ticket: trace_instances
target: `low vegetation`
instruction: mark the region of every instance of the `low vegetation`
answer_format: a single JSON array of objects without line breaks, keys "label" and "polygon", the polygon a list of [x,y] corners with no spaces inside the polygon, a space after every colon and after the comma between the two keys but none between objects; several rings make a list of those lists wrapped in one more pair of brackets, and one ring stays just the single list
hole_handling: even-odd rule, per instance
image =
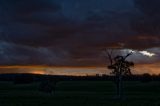
[{"label": "low vegetation", "polygon": [[[39,90],[39,86],[42,82],[37,82],[25,84],[14,84],[14,82],[8,81],[2,82],[1,80],[0,85],[0,106],[76,106],[128,106],[159,106],[160,104],[160,100],[159,102],[160,96],[160,82],[158,81],[152,81],[145,83],[138,81],[125,81],[124,87],[125,93],[124,91],[125,97],[123,100],[118,100],[114,98],[116,93],[115,90],[115,84],[110,81],[62,81],[57,83],[55,93],[48,93],[42,92]],[[54,81],[53,84],[54,86]]]}]

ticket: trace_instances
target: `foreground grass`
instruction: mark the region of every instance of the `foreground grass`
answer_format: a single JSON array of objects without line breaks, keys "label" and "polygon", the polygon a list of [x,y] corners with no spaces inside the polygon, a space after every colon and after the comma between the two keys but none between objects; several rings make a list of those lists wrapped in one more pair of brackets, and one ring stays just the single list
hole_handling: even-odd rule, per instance
[{"label": "foreground grass", "polygon": [[37,83],[30,84],[24,85],[16,85],[11,82],[0,82],[0,106],[160,106],[160,82],[140,83],[142,82],[125,82],[124,85],[125,93],[124,100],[118,100],[114,99],[115,93],[115,88],[113,83],[112,82],[102,81],[68,81],[70,82],[65,81],[67,82],[62,82],[58,83],[56,90],[56,94],[49,94],[38,91],[38,88],[39,84]]}]

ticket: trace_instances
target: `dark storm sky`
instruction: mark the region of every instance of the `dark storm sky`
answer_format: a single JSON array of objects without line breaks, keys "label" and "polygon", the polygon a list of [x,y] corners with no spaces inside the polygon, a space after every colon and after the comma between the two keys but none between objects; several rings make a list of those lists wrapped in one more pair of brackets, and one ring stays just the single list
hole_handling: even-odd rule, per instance
[{"label": "dark storm sky", "polygon": [[[105,64],[103,53],[105,48],[118,47],[122,48],[121,53],[127,52],[127,49],[131,49],[136,51],[134,55],[131,58],[134,62],[143,64],[150,63],[159,63],[160,57],[160,0],[0,0],[0,65],[36,65],[81,66],[101,66]],[[149,57],[139,52],[140,51],[147,51],[156,55],[152,57]]]}]

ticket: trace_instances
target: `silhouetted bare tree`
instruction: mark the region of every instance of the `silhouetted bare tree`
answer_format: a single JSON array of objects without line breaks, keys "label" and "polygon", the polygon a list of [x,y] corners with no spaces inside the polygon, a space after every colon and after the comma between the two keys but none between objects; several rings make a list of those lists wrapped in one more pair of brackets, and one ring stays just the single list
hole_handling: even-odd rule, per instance
[{"label": "silhouetted bare tree", "polygon": [[135,65],[133,64],[135,63],[126,60],[129,56],[133,54],[132,52],[129,53],[124,56],[120,55],[117,55],[113,57],[113,53],[112,51],[114,50],[109,51],[108,49],[106,52],[108,58],[110,62],[110,65],[108,65],[108,69],[111,69],[112,70],[111,74],[115,76],[115,81],[117,92],[117,97],[120,98],[122,97],[122,82],[123,76],[127,75],[131,75],[131,71],[130,67]]}]

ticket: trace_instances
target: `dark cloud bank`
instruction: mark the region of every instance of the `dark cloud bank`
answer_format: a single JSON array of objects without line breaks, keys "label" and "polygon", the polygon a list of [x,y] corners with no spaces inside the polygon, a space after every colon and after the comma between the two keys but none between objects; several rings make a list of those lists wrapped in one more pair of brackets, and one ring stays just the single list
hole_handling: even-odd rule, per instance
[{"label": "dark cloud bank", "polygon": [[[0,3],[0,48],[0,64],[5,65],[61,65],[80,66],[95,65],[97,66],[106,64],[102,53],[105,48],[112,47],[120,47],[138,50],[143,50],[148,49],[152,52],[159,52],[160,40],[160,1],[156,0],[1,0]],[[139,58],[145,59],[147,57],[140,55],[135,55]],[[159,61],[159,56],[157,56],[155,61]],[[137,62],[140,60],[138,58]]]}]

